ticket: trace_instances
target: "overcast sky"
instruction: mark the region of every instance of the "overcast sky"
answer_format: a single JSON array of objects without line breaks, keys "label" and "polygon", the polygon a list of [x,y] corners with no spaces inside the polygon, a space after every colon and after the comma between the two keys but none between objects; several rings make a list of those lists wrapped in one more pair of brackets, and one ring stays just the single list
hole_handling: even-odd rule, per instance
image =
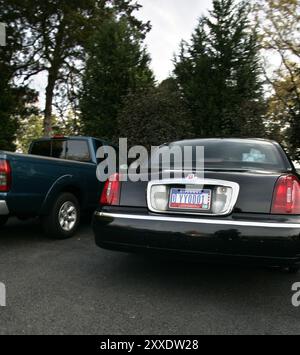
[{"label": "overcast sky", "polygon": [[[156,77],[159,82],[165,79],[172,72],[173,68],[172,60],[175,52],[178,52],[180,42],[182,39],[189,40],[193,31],[197,24],[199,18],[202,14],[206,14],[208,10],[212,7],[212,0],[140,0],[138,1],[143,7],[135,14],[138,18],[144,21],[151,21],[152,29],[148,35],[146,40],[146,44],[152,59],[151,65]],[[46,79],[45,73],[40,73],[33,81],[31,86],[40,92],[40,106],[44,105]]]},{"label": "overcast sky", "polygon": [[208,10],[212,7],[212,0],[139,0],[139,3],[143,6],[137,14],[137,17],[145,21],[151,20],[152,30],[148,35],[146,41],[147,46],[152,58],[152,67],[158,81],[165,79],[171,73],[173,68],[172,61],[174,53],[178,52],[179,44],[182,39],[189,40],[193,31],[197,24],[199,18],[202,14],[206,14]]}]

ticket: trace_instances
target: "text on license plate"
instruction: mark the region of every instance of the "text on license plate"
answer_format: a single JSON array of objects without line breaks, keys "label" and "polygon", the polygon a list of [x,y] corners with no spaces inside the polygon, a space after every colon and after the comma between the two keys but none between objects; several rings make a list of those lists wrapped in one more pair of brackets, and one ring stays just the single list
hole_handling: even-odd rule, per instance
[{"label": "text on license plate", "polygon": [[188,209],[192,209],[209,210],[211,205],[211,190],[205,190],[193,189],[195,190],[188,189],[184,189],[172,188],[170,192],[169,208]]}]

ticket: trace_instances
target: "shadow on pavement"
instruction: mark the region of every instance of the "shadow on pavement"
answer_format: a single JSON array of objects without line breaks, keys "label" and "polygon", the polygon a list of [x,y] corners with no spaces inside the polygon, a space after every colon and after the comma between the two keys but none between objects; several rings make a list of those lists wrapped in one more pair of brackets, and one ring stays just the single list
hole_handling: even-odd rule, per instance
[{"label": "shadow on pavement", "polygon": [[[231,303],[235,298],[239,302],[247,299],[254,303],[258,302],[267,304],[268,300],[280,297],[290,302],[291,287],[294,282],[300,281],[300,274],[292,275],[279,268],[272,268],[256,266],[220,264],[213,264],[197,262],[191,262],[187,260],[165,259],[153,257],[117,253],[116,255],[112,255],[113,260],[118,258],[118,261],[112,264],[108,269],[107,278],[111,278],[117,284],[121,285],[126,283],[127,287],[136,290],[136,288],[147,289],[149,286],[152,290],[156,289],[158,293],[165,291],[173,296],[180,293],[184,294],[192,291],[204,295],[207,300],[222,299]],[[96,273],[96,266],[92,271]]]},{"label": "shadow on pavement", "polygon": [[[40,222],[38,218],[31,219],[23,221],[16,218],[11,218],[8,222],[4,227],[0,228],[0,246],[4,244],[17,244],[22,242],[31,243],[36,243],[34,242],[43,243],[59,243],[59,240],[52,239],[47,237],[43,232]],[[80,234],[85,229],[89,228],[89,224],[85,222],[79,227],[78,234]]]}]

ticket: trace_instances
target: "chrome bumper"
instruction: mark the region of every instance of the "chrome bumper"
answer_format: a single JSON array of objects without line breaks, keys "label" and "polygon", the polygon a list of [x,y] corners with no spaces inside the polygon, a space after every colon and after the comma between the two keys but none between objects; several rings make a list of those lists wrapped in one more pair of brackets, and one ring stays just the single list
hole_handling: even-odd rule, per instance
[{"label": "chrome bumper", "polygon": [[226,259],[258,264],[262,262],[277,266],[283,264],[287,265],[300,264],[300,227],[299,218],[289,217],[285,220],[275,216],[270,216],[271,219],[255,219],[245,216],[243,220],[235,218],[199,218],[163,215],[123,213],[98,211],[94,216],[93,227],[96,243],[101,248],[128,252],[132,251],[159,252],[165,252],[203,260]]},{"label": "chrome bumper", "polygon": [[9,211],[6,201],[0,201],[0,215],[5,215],[5,216],[9,214]]}]

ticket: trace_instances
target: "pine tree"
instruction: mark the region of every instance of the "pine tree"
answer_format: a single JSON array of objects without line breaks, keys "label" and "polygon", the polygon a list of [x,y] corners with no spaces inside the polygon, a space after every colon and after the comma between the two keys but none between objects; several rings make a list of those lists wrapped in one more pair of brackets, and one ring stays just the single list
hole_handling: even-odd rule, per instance
[{"label": "pine tree", "polygon": [[80,101],[81,117],[84,134],[91,135],[111,139],[118,133],[117,124],[117,116],[122,104],[123,97],[132,91],[132,93],[141,88],[155,85],[153,74],[149,67],[150,58],[143,46],[143,34],[131,26],[131,24],[124,18],[117,20],[114,18],[106,21],[102,26],[101,30],[94,34],[88,50],[88,54],[89,58],[87,62],[85,74],[83,79],[82,96]]},{"label": "pine tree", "polygon": [[209,136],[260,136],[264,135],[263,118],[264,108],[262,84],[260,79],[259,50],[256,33],[251,27],[248,17],[249,5],[245,2],[237,4],[232,0],[214,0],[213,9],[207,17],[201,17],[198,26],[193,34],[190,44],[182,42],[180,55],[176,59],[174,72],[183,95],[192,112],[195,133],[200,137]]},{"label": "pine tree", "polygon": [[152,146],[159,146],[164,143],[189,138],[193,138],[190,114],[178,91],[176,83],[173,78],[168,78],[157,87],[148,89],[139,90],[138,92],[127,95],[124,100],[124,104],[118,115],[118,120],[119,132],[122,137],[127,137],[130,146],[137,145],[142,145],[149,148]]},{"label": "pine tree", "polygon": [[14,66],[12,58],[15,56],[18,49],[18,30],[14,28],[8,28],[7,31],[6,46],[0,46],[0,150],[7,150],[14,151],[16,147],[16,137],[18,128],[21,120],[38,111],[34,105],[37,100],[37,93],[33,90],[29,89],[28,86],[22,85],[17,86],[14,82],[16,67]]},{"label": "pine tree", "polygon": [[[52,119],[53,107],[57,98],[62,92],[64,86],[66,91],[80,75],[81,64],[85,58],[85,47],[87,40],[94,30],[101,28],[102,23],[113,11],[120,17],[126,17],[134,26],[142,31],[147,31],[148,24],[141,23],[134,15],[134,11],[139,9],[140,5],[130,0],[49,0],[45,1],[37,0],[0,0],[0,22],[6,23],[8,28],[16,29],[18,33],[18,41],[19,49],[15,58],[19,68],[18,74],[26,83],[36,74],[43,72],[47,74],[47,81],[45,93],[44,124],[44,134],[49,137],[52,133]],[[64,99],[74,99],[72,89],[71,92],[65,95]]]}]

